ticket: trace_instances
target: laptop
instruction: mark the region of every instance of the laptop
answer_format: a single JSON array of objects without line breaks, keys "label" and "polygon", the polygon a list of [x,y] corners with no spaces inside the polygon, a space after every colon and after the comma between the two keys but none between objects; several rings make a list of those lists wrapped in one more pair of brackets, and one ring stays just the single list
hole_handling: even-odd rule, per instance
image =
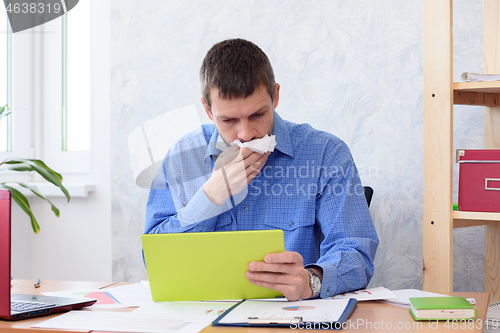
[{"label": "laptop", "polygon": [[84,298],[78,299],[37,295],[15,294],[10,291],[11,267],[11,195],[9,191],[5,190],[0,190],[0,319],[9,320],[17,320],[48,315],[56,313],[80,308],[94,304],[97,300]]},{"label": "laptop", "polygon": [[245,276],[249,263],[253,261],[263,261],[266,254],[285,251],[283,230],[256,230],[252,231],[242,231],[154,234],[142,234],[142,241],[145,260],[153,301],[187,301],[228,300],[284,297],[280,292],[251,284]]}]

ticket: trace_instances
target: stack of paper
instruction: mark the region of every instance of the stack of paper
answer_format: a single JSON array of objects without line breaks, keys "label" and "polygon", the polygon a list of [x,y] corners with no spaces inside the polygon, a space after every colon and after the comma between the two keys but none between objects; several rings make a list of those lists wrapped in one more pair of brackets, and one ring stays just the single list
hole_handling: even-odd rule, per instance
[{"label": "stack of paper", "polygon": [[86,298],[97,299],[97,301],[91,308],[112,308],[135,307],[150,304],[154,304],[153,300],[152,300],[148,281],[143,282],[125,285],[124,286],[114,287],[104,289],[86,290],[61,291],[55,292],[44,292],[43,294],[47,296],[78,298],[84,297]]},{"label": "stack of paper", "polygon": [[64,329],[92,331],[140,332],[153,333],[164,332],[187,333],[192,333],[201,331],[226,310],[237,302],[160,302],[156,303],[152,303],[144,305],[133,311],[129,312],[119,312],[96,309],[92,311],[72,311],[50,319],[33,326],[39,328]]},{"label": "stack of paper", "polygon": [[478,81],[499,81],[500,79],[500,74],[483,74],[475,73],[466,72],[462,73],[461,78],[462,80],[467,82]]},{"label": "stack of paper", "polygon": [[441,294],[423,291],[415,289],[403,289],[401,290],[396,290],[392,291],[396,298],[387,300],[388,302],[408,307],[411,305],[410,298],[419,297],[449,297],[451,296]]},{"label": "stack of paper", "polygon": [[331,297],[334,299],[345,299],[354,298],[359,301],[378,300],[388,300],[397,299],[397,296],[393,292],[386,288],[382,287],[378,287],[376,288],[372,288],[364,289],[346,293],[339,294]]},{"label": "stack of paper", "polygon": [[188,323],[182,320],[160,319],[161,318],[135,317],[129,312],[95,311],[72,311],[34,325],[31,327],[68,330],[99,331],[132,332],[157,333],[164,332],[187,333],[198,332],[208,325],[201,323]]}]

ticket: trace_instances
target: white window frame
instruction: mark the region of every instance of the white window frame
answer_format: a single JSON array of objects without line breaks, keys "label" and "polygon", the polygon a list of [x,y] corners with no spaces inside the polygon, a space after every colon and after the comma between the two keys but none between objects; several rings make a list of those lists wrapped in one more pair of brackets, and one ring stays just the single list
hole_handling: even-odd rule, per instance
[{"label": "white window frame", "polygon": [[[93,180],[95,175],[94,160],[101,157],[107,161],[96,163],[109,165],[109,156],[102,156],[98,152],[109,151],[109,147],[100,147],[98,141],[109,139],[109,127],[101,135],[95,132],[103,130],[101,113],[105,110],[106,114],[104,121],[109,120],[109,35],[109,18],[103,16],[102,6],[94,0],[89,0],[91,4],[91,45],[90,49],[91,101],[91,150],[87,152],[69,151],[62,151],[62,81],[61,17],[39,26],[12,35],[12,105],[8,105],[13,109],[12,152],[0,153],[0,159],[19,157],[35,158],[43,160],[47,165],[63,175],[65,185],[73,196],[87,196],[88,192],[94,190]],[[50,184],[44,184],[44,179],[35,174],[26,174],[11,172],[2,175],[2,179],[29,182],[37,186],[44,194],[58,196],[63,194],[59,191],[53,191],[54,187]],[[97,105],[100,112],[94,113]],[[56,35],[61,38],[49,38]],[[99,119],[95,120],[95,114]]]},{"label": "white window frame", "polygon": [[[3,35],[5,33],[6,42],[5,57],[6,62],[0,64],[6,71],[6,77],[0,77],[1,80],[5,80],[7,82],[5,91],[0,92],[3,95],[5,92],[5,99],[0,100],[0,106],[4,106],[5,103],[10,106],[12,98],[11,89],[12,88],[11,79],[12,65],[11,67],[12,56],[11,35],[12,35],[8,17],[7,12],[1,13],[2,17],[2,23],[0,29]],[[7,122],[6,126],[9,133],[9,137],[7,140],[7,152],[12,151],[12,116],[2,119],[3,122]],[[1,50],[5,45],[0,45]]]},{"label": "white window frame", "polygon": [[42,81],[43,97],[43,119],[35,118],[36,125],[43,124],[43,133],[41,133],[43,145],[35,144],[35,152],[42,151],[40,155],[47,164],[57,166],[57,171],[74,181],[90,181],[90,152],[86,151],[62,151],[62,124],[63,120],[62,115],[63,107],[62,88],[63,84],[62,77],[63,60],[62,39],[62,17],[52,21],[45,23],[42,27],[46,33],[43,34],[43,68],[44,72]]},{"label": "white window frame", "polygon": [[[20,32],[14,35],[11,31],[10,46],[10,72],[10,84],[9,91],[10,93],[9,106],[12,112],[11,115],[12,127],[11,138],[12,142],[11,147],[11,151],[5,152],[0,152],[0,160],[19,157],[30,157],[30,143],[32,139],[33,125],[32,113],[30,110],[33,104],[33,98],[32,89],[15,89],[16,86],[22,87],[25,83],[32,82],[32,69],[34,65],[29,54],[32,53],[33,47],[32,34],[29,34]],[[30,174],[11,172],[2,172],[2,180],[19,181],[30,181],[32,178]]]}]

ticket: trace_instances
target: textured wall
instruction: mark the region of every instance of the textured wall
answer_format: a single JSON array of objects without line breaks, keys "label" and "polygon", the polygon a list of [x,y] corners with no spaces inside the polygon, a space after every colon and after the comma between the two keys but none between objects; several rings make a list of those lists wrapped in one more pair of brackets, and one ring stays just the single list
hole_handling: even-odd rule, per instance
[{"label": "textured wall", "polygon": [[[422,288],[423,107],[423,64],[422,1],[397,0],[315,1],[298,0],[275,1],[221,0],[214,1],[113,0],[111,13],[112,145],[113,245],[113,279],[119,281],[134,281],[147,277],[142,263],[140,237],[143,230],[147,191],[136,187],[131,169],[127,144],[128,134],[144,122],[168,111],[199,102],[198,69],[207,50],[221,39],[240,37],[252,40],[268,54],[274,67],[277,81],[281,84],[279,113],[283,118],[296,122],[306,122],[317,128],[337,135],[349,145],[359,169],[363,183],[371,186],[376,190],[370,211],[381,241],[376,258],[376,273],[370,285],[397,288]],[[482,1],[461,0],[455,2],[455,80],[464,71],[482,71]],[[480,291],[484,289],[483,256],[483,230],[479,227],[455,231],[455,290]],[[456,147],[465,148],[482,147],[482,108],[457,107],[455,115]],[[459,173],[455,167],[455,185]]]}]

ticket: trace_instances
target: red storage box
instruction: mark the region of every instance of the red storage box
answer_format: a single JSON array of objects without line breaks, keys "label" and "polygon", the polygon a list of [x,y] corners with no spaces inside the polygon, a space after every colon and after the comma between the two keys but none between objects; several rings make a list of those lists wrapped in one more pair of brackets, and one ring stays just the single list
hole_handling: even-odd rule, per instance
[{"label": "red storage box", "polygon": [[490,212],[500,212],[500,150],[457,150],[457,159],[459,166],[458,210],[463,211]]}]

